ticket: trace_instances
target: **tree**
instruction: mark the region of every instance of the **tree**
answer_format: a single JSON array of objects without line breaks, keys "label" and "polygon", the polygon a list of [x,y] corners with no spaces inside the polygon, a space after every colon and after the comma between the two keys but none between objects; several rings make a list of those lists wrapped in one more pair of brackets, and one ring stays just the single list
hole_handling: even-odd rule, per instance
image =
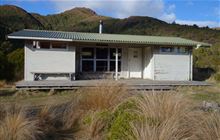
[{"label": "tree", "polygon": [[16,80],[19,80],[23,78],[24,68],[24,49],[18,48],[20,49],[17,49],[7,55],[8,61],[8,62],[11,66],[11,70],[13,74],[11,75],[13,76],[9,78]]},{"label": "tree", "polygon": [[8,65],[6,64],[8,64],[7,59],[7,58],[1,50],[0,52],[0,78],[1,80],[7,78],[7,73],[6,73]]}]

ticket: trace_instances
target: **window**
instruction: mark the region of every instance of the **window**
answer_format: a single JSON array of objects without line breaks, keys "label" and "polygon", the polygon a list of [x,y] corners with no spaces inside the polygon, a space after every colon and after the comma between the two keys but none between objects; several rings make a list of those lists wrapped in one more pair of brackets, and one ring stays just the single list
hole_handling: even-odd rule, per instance
[{"label": "window", "polygon": [[84,61],[86,60],[82,61],[82,71],[85,72],[92,72],[94,69],[94,62],[90,60]]},{"label": "window", "polygon": [[[110,71],[115,71],[115,64],[116,66],[115,62],[116,61],[110,61]],[[118,70],[120,73],[121,69],[121,61],[118,61]]]},{"label": "window", "polygon": [[40,42],[39,45],[41,49],[50,49],[50,42]]},{"label": "window", "polygon": [[108,48],[96,48],[96,59],[107,59],[108,57]]},{"label": "window", "polygon": [[57,43],[52,43],[52,48],[55,49],[66,49],[67,48],[67,44],[65,43],[61,43],[55,42]]},{"label": "window", "polygon": [[99,72],[103,71],[107,71],[108,69],[108,48],[96,48],[96,71],[100,71]]},{"label": "window", "polygon": [[161,52],[169,53],[174,52],[174,48],[172,47],[161,47],[160,49],[160,53]]},{"label": "window", "polygon": [[[110,48],[110,59],[115,59],[116,52],[116,48]],[[118,52],[118,59],[121,59],[121,49],[119,47]]]},{"label": "window", "polygon": [[[85,47],[87,48],[82,48],[81,55],[81,68],[82,72],[93,72],[98,71],[96,72],[109,71],[115,71],[115,60],[116,48],[100,48],[102,47],[97,48],[93,48]],[[119,55],[118,64],[118,71],[121,71],[121,58],[122,50],[120,47],[118,50]]]},{"label": "window", "polygon": [[185,47],[178,47],[178,53],[183,54],[184,54],[188,53],[188,49]]},{"label": "window", "polygon": [[82,58],[85,59],[93,59],[94,57],[94,48],[83,48],[82,51]]},{"label": "window", "polygon": [[107,71],[107,67],[108,67],[107,65],[107,61],[96,61],[96,71],[100,71],[99,72],[103,71]]}]

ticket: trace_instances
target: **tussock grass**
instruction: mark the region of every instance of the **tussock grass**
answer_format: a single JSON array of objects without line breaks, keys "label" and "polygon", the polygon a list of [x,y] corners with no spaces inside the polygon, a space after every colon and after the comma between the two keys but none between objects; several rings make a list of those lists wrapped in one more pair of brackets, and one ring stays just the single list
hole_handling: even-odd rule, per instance
[{"label": "tussock grass", "polygon": [[194,135],[194,139],[199,140],[220,140],[220,113],[218,112],[212,112],[210,113],[204,113],[200,116],[199,116],[200,118],[199,122],[197,119],[197,128],[194,129],[196,129]]},{"label": "tussock grass", "polygon": [[1,140],[31,140],[29,139],[35,140],[39,139],[43,134],[43,133],[38,125],[38,121],[27,117],[25,111],[22,109],[12,109],[12,108],[9,110],[7,110],[6,114],[3,120],[0,121],[0,136]]},{"label": "tussock grass", "polygon": [[[127,89],[125,86],[118,83],[114,81],[115,82],[107,81],[102,81],[104,82],[100,83],[95,87],[93,87],[83,88],[77,91],[70,102],[68,102],[67,106],[64,112],[63,121],[64,122],[66,127],[69,128],[74,126],[78,126],[82,127],[77,129],[86,129],[87,137],[91,138],[92,139],[100,139],[104,135],[103,133],[106,129],[106,124],[107,126],[109,122],[107,120],[112,117],[111,116],[105,118],[105,116],[103,119],[103,115],[96,115],[102,112],[106,112],[111,111],[126,98],[129,96]],[[91,122],[86,126],[84,126],[82,120],[78,119],[80,118],[84,118],[89,116],[91,118]]]},{"label": "tussock grass", "polygon": [[48,105],[50,106],[45,106],[37,113],[36,117],[39,122],[39,124],[38,124],[43,132],[44,132],[45,138],[46,139],[65,139],[72,138],[73,136],[72,128],[66,128],[64,125],[62,118],[63,114],[63,110],[60,110],[60,108],[56,106],[54,106]]},{"label": "tussock grass", "polygon": [[6,86],[7,85],[6,81],[2,80],[0,80],[0,88],[2,88]]},{"label": "tussock grass", "polygon": [[133,130],[133,132],[136,138],[140,140],[144,140],[147,136],[150,140],[172,140],[189,139],[191,136],[191,130],[190,123],[191,121],[189,116],[193,116],[192,111],[191,113],[192,107],[193,105],[186,99],[181,95],[173,93],[159,93],[155,94],[153,93],[149,93],[135,98],[136,103],[137,105],[137,109],[133,111],[135,112],[140,116],[138,117],[143,117],[143,120],[132,124]]},{"label": "tussock grass", "polygon": [[127,97],[128,93],[128,92],[125,86],[117,82],[107,81],[102,81],[104,82],[100,83],[95,87],[82,88],[82,89],[78,91],[78,94],[81,94],[81,100],[79,100],[79,107],[84,110],[96,110],[109,109],[113,109],[115,105],[119,104],[123,99]]},{"label": "tussock grass", "polygon": [[[8,105],[0,105],[0,139],[7,140],[27,140],[31,139],[35,140],[48,139],[64,140],[69,139],[95,139],[93,140],[109,139],[146,140],[216,140],[220,139],[220,113],[211,111],[207,112],[199,108],[197,102],[195,102],[187,95],[181,94],[174,91],[162,92],[144,92],[134,91],[136,94],[129,94],[126,86],[119,83],[109,81],[105,81],[94,87],[83,88],[76,91],[64,91],[69,94],[73,95],[64,98],[68,99],[65,102],[55,101],[64,95],[57,97],[60,93],[54,95],[48,96],[48,99],[54,96],[57,96],[52,100],[48,100],[48,104],[39,107],[30,105],[24,105],[20,108],[15,105],[8,107]],[[216,92],[218,89],[214,89]]]},{"label": "tussock grass", "polygon": [[146,94],[136,98],[137,107],[138,109],[134,111],[142,118],[138,121],[131,123],[133,135],[139,140],[144,140],[147,138],[150,140],[193,140],[212,140],[216,139],[216,140],[220,139],[220,130],[219,126],[220,122],[220,113],[215,113],[205,112],[196,109],[196,107],[193,102],[189,100],[182,95],[174,93],[167,93],[155,94]]},{"label": "tussock grass", "polygon": [[90,113],[90,120],[91,118],[90,123],[88,129],[89,135],[87,136],[91,139],[96,140],[105,139],[105,133],[107,133],[108,124],[109,124],[111,117],[111,113],[108,111],[97,111]]}]

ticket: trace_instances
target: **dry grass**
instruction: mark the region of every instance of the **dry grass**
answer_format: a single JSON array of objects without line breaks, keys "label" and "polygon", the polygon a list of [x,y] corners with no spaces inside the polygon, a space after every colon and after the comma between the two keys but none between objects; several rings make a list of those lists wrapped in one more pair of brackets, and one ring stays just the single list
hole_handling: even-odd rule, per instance
[{"label": "dry grass", "polygon": [[2,88],[6,86],[6,84],[7,86],[6,81],[2,80],[4,81],[0,80],[0,88]]},{"label": "dry grass", "polygon": [[141,140],[146,138],[146,137],[150,139],[151,140],[173,140],[186,139],[190,137],[191,129],[191,127],[189,127],[188,122],[190,121],[189,117],[191,114],[192,104],[182,96],[178,94],[170,93],[158,93],[156,94],[150,93],[136,98],[137,108],[136,112],[138,113],[140,117],[143,117],[143,122],[138,122],[140,123],[133,124],[133,132],[137,139]]},{"label": "dry grass", "polygon": [[40,135],[41,137],[43,133],[38,125],[38,121],[27,117],[24,110],[20,109],[12,109],[11,107],[11,109],[7,111],[5,118],[0,122],[0,136],[1,140],[36,140],[40,138]]},{"label": "dry grass", "polygon": [[[108,110],[110,111],[128,96],[127,88],[123,85],[118,84],[120,83],[108,81],[103,81],[103,82],[98,85],[99,86],[93,87],[83,88],[78,91],[72,99],[67,105],[64,112],[63,121],[66,128],[70,128],[74,126],[81,126],[77,129],[85,129],[87,137],[89,137],[92,139],[100,139],[101,136],[103,132],[103,129],[105,125],[106,124],[102,118],[97,117],[96,113],[94,112],[100,112],[104,110]],[[93,116],[92,117],[89,126],[84,126],[82,122],[83,121],[78,118],[83,118],[89,115]]]},{"label": "dry grass", "polygon": [[62,139],[68,139],[73,138],[73,132],[75,131],[72,131],[73,127],[67,128],[65,126],[62,118],[63,118],[64,115],[62,106],[58,105],[59,106],[55,105],[54,106],[48,105],[50,106],[45,106],[37,113],[36,117],[39,123],[38,124],[43,132],[44,132],[45,138],[46,139],[53,139],[57,140]]},{"label": "dry grass", "polygon": [[220,140],[220,114],[218,112],[215,112],[211,113],[203,113],[202,116],[198,117],[201,119],[197,120],[197,128],[195,128],[194,139],[199,140]]},{"label": "dry grass", "polygon": [[[142,94],[135,91],[136,94],[129,94],[127,88],[123,85],[113,82],[106,81],[92,88],[82,88],[76,92],[68,91],[68,94],[72,94],[66,102],[58,102],[60,96],[55,99],[57,100],[48,100],[48,104],[40,107],[34,107],[22,109],[15,106],[10,107],[4,106],[0,106],[0,139],[4,140],[8,140],[51,139],[59,140],[70,139],[92,139],[96,140],[105,139],[123,139],[154,140],[220,140],[220,114],[216,112],[205,112],[197,108],[197,104],[186,96],[185,96],[176,92],[154,92],[156,93],[147,92]],[[115,135],[111,137],[111,132],[116,132],[125,133],[124,137],[120,138]]]},{"label": "dry grass", "polygon": [[179,94],[171,93],[151,94],[146,94],[140,97],[136,97],[136,101],[138,109],[134,111],[142,118],[141,121],[131,123],[133,133],[135,137],[139,140],[144,140],[148,137],[148,140],[220,140],[220,114],[216,113],[202,112],[201,110],[197,110],[192,102]]},{"label": "dry grass", "polygon": [[89,126],[89,138],[95,140],[105,139],[104,138],[104,134],[103,134],[107,125],[108,122],[106,118],[103,114],[106,114],[102,112],[102,113],[96,111],[96,112],[91,113],[91,124]]},{"label": "dry grass", "polygon": [[126,97],[127,97],[128,93],[128,92],[125,86],[117,82],[107,81],[103,81],[103,82],[99,84],[95,87],[82,88],[79,92],[82,95],[81,100],[79,100],[79,105],[81,109],[86,110],[98,110],[107,109],[111,109]]}]

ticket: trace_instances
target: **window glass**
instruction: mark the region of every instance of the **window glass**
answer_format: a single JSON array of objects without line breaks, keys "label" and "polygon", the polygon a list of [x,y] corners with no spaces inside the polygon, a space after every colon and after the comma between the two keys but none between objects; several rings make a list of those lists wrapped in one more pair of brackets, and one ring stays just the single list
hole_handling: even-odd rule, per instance
[{"label": "window glass", "polygon": [[[115,61],[110,61],[110,71],[115,71]],[[121,69],[121,61],[118,61],[118,70],[120,73]]]},{"label": "window glass", "polygon": [[107,59],[108,57],[108,48],[96,48],[96,59]]},{"label": "window glass", "polygon": [[[115,59],[116,52],[116,48],[110,48],[110,59]],[[119,47],[118,52],[118,59],[121,59],[121,49]]]},{"label": "window glass", "polygon": [[82,51],[82,58],[91,59],[95,58],[94,57],[94,48],[83,48]]},{"label": "window glass", "polygon": [[49,49],[50,47],[50,42],[40,42],[40,48],[45,49]]},{"label": "window glass", "polygon": [[66,43],[52,43],[52,48],[57,49],[66,49]]},{"label": "window glass", "polygon": [[107,71],[107,61],[96,61],[96,71]]},{"label": "window glass", "polygon": [[82,71],[85,72],[92,72],[94,67],[94,62],[92,60],[88,60],[87,62],[87,60],[83,60],[82,63]]},{"label": "window glass", "polygon": [[[111,49],[105,48],[95,48],[96,49],[96,53],[95,54],[94,48],[86,48],[82,48],[82,71],[85,72],[90,72],[94,71],[94,66],[96,70],[97,71],[101,72],[102,71],[106,71],[110,70],[111,71],[115,71],[115,56],[116,48],[109,48]],[[118,71],[121,71],[121,55],[122,49],[118,49],[119,54]],[[110,64],[108,65],[108,60]],[[96,64],[93,63],[96,61]],[[96,59],[96,60],[94,59],[95,57]],[[110,60],[107,59],[110,58]],[[111,56],[108,56],[109,55]]]},{"label": "window glass", "polygon": [[166,52],[171,53],[169,52],[174,52],[174,48],[172,47],[161,47],[160,50],[162,52]]},{"label": "window glass", "polygon": [[178,47],[178,53],[182,53],[183,54],[188,53],[188,49],[185,47]]}]

